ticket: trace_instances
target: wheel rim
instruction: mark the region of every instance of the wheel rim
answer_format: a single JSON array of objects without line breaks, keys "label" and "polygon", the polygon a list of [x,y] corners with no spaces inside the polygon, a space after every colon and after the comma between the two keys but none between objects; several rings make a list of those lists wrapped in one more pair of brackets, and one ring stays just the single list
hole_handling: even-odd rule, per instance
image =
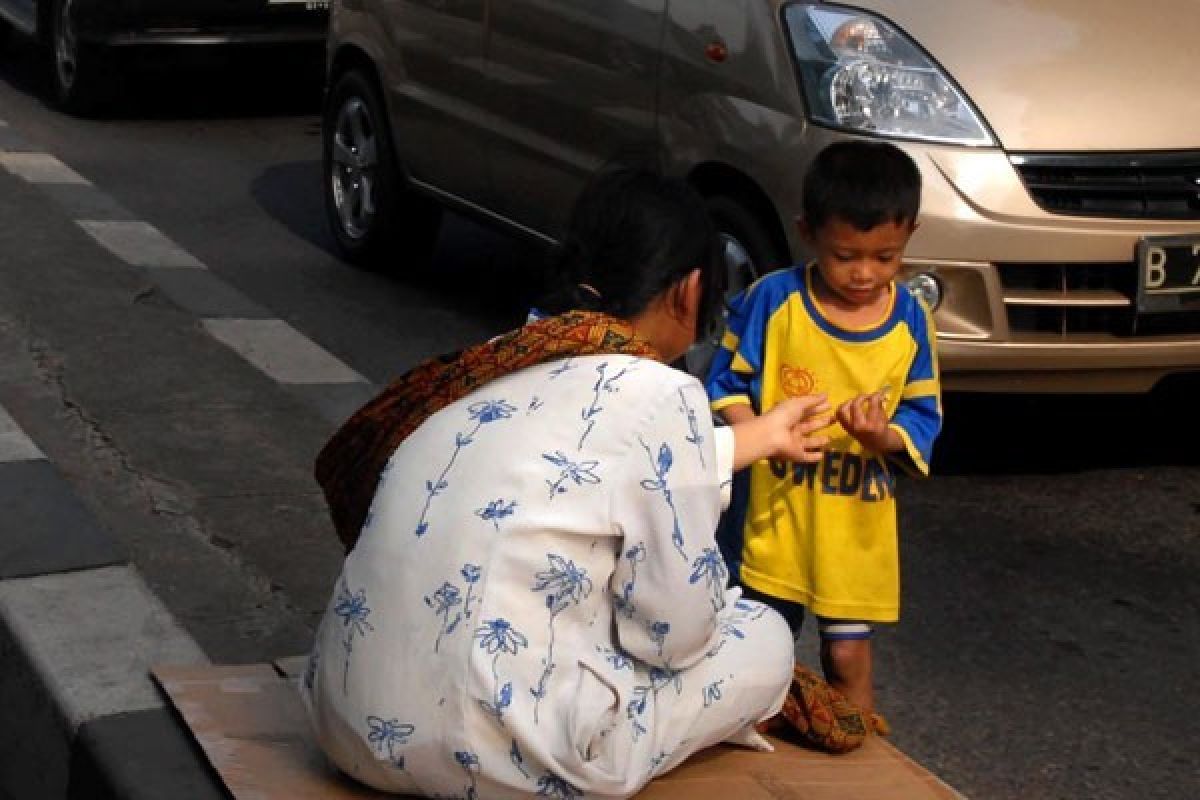
[{"label": "wheel rim", "polygon": [[734,235],[727,233],[721,233],[720,238],[723,244],[723,251],[727,274],[727,296],[731,296],[747,288],[757,279],[759,271],[746,247]]},{"label": "wheel rim", "polygon": [[61,0],[57,7],[57,17],[55,29],[55,64],[60,87],[69,91],[74,85],[77,78],[77,55],[78,45],[73,20],[73,0]]},{"label": "wheel rim", "polygon": [[[726,300],[749,287],[758,278],[758,270],[749,251],[735,235],[723,231],[720,235],[722,244],[727,280]],[[718,329],[712,337],[698,341],[689,349],[684,358],[688,372],[703,379],[714,354],[719,346],[724,330]]]},{"label": "wheel rim", "polygon": [[361,239],[369,233],[376,214],[376,207],[374,194],[378,164],[377,138],[369,109],[361,97],[350,97],[342,104],[337,113],[333,136],[330,180],[335,210],[343,232],[352,239]]}]

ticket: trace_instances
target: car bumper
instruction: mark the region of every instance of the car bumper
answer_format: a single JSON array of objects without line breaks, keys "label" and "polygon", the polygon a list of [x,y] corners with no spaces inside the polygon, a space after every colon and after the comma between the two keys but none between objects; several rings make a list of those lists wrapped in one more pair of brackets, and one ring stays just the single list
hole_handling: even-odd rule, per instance
[{"label": "car bumper", "polygon": [[79,38],[94,44],[118,47],[153,45],[307,44],[322,45],[326,36],[328,21],[328,4],[317,1],[284,2],[277,0],[251,0],[240,4],[215,3],[210,0],[176,0],[172,2],[144,0],[78,0],[77,27]]}]

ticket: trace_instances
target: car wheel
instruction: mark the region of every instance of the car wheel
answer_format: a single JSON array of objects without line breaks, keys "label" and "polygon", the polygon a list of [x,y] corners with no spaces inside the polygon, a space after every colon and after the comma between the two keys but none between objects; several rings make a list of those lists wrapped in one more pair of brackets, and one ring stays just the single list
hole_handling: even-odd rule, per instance
[{"label": "car wheel", "polygon": [[[737,200],[723,195],[707,197],[707,204],[723,243],[727,280],[727,300],[742,291],[767,272],[789,262],[786,251],[778,244],[767,228]],[[718,331],[713,338],[696,342],[683,358],[686,370],[700,379],[704,379],[723,332]]]},{"label": "car wheel", "polygon": [[323,171],[326,212],[338,247],[348,262],[373,269],[423,267],[431,260],[440,227],[441,207],[406,186],[395,158],[384,104],[373,82],[359,70],[349,70],[337,78],[327,100],[323,123]]},{"label": "car wheel", "polygon": [[62,109],[74,115],[85,115],[95,112],[109,97],[112,79],[108,55],[100,48],[82,41],[78,38],[75,15],[75,0],[57,0],[52,11],[51,39],[55,98]]}]

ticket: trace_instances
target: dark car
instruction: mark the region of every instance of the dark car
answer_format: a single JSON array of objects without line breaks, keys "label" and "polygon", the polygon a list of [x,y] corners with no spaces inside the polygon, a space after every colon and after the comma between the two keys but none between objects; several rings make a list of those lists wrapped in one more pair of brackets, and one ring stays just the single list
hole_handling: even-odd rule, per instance
[{"label": "dark car", "polygon": [[53,81],[56,98],[62,108],[75,113],[86,113],[111,94],[116,80],[111,61],[118,52],[151,46],[183,47],[266,44],[310,44],[317,49],[323,45],[328,20],[329,0],[0,0],[0,27],[9,26],[43,42],[53,59]]}]

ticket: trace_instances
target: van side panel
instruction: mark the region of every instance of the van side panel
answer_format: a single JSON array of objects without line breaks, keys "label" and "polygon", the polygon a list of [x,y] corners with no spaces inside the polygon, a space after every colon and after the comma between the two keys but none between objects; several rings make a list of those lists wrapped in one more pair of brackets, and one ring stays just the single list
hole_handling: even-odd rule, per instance
[{"label": "van side panel", "polygon": [[666,0],[502,0],[492,5],[492,29],[488,57],[492,89],[491,106],[496,118],[493,172],[497,186],[505,187],[496,204],[502,214],[553,237],[563,230],[569,210],[588,178],[607,161],[658,161],[656,126],[657,82]]}]

